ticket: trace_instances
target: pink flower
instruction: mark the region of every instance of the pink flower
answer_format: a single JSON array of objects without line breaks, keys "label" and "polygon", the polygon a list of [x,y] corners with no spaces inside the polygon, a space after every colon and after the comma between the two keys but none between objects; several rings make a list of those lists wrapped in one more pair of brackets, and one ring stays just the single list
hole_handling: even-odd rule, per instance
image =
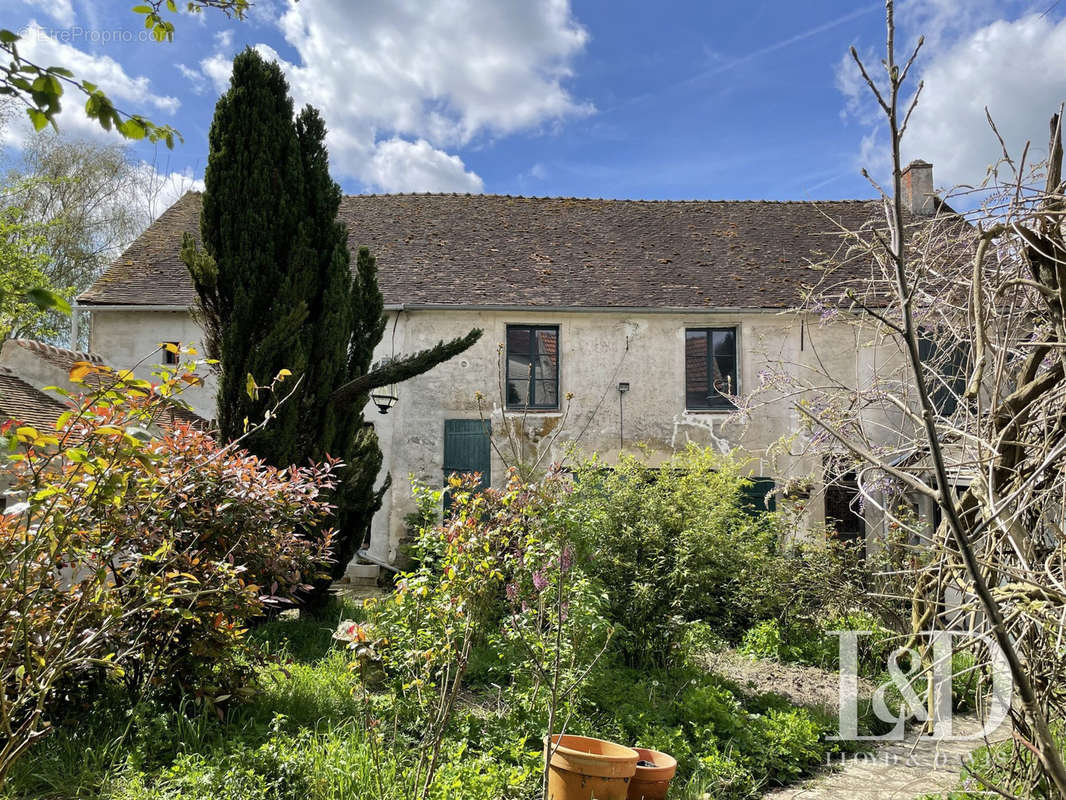
[{"label": "pink flower", "polygon": [[547,586],[548,582],[547,578],[542,570],[538,570],[533,574],[532,579],[534,586],[538,592],[543,590]]},{"label": "pink flower", "polygon": [[572,565],[574,553],[573,549],[570,545],[566,545],[563,550],[560,559],[560,570],[564,573],[568,572]]}]

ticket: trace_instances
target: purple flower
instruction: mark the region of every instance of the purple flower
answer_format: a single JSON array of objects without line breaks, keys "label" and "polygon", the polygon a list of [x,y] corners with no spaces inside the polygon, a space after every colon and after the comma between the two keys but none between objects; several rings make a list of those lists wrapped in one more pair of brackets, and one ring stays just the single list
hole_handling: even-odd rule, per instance
[{"label": "purple flower", "polygon": [[566,545],[563,550],[560,557],[560,570],[565,574],[572,567],[574,553],[573,549],[570,545]]},{"label": "purple flower", "polygon": [[533,585],[538,592],[543,590],[547,586],[548,582],[547,578],[542,570],[537,570],[532,577]]},{"label": "purple flower", "polygon": [[513,583],[508,583],[505,588],[506,597],[510,602],[514,603],[518,596],[518,591],[517,586]]}]

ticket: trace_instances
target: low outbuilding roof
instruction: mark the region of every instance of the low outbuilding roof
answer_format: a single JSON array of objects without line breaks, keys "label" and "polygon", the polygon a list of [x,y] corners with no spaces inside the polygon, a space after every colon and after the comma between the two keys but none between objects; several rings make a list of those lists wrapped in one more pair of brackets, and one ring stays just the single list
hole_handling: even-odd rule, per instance
[{"label": "low outbuilding roof", "polygon": [[57,420],[67,410],[67,406],[22,380],[8,367],[0,365],[0,423],[12,420],[29,425],[41,431],[54,431]]}]

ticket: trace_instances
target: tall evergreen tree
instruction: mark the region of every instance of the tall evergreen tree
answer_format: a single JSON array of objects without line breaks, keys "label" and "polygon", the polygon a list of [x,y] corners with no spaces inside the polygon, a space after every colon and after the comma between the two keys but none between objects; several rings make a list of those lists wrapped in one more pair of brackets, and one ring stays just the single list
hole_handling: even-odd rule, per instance
[{"label": "tall evergreen tree", "polygon": [[[272,399],[249,389],[250,382],[267,383],[284,368],[294,375],[280,390],[291,394],[268,424],[245,440],[249,449],[279,467],[335,456],[346,463],[334,500],[337,510],[333,579],[341,575],[365,536],[386,487],[374,489],[382,458],[376,435],[361,414],[372,389],[418,375],[470,347],[481,336],[481,330],[372,370],[370,361],[385,329],[383,298],[377,284],[375,258],[361,247],[352,274],[347,229],[337,220],[342,191],[330,176],[323,121],[316,110],[308,105],[295,120],[286,82],[278,66],[249,48],[235,58],[230,89],[220,98],[212,125],[201,217],[202,251],[187,234],[182,253],[196,286],[208,353],[220,362],[217,422],[222,436],[229,440],[244,434],[249,422],[261,422]],[[329,582],[322,582],[307,602],[313,607],[323,600]]]}]

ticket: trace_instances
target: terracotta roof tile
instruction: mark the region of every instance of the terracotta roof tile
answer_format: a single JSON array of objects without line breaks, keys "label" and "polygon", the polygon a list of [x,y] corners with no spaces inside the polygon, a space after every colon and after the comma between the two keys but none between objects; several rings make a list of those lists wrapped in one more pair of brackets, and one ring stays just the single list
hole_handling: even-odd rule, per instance
[{"label": "terracotta roof tile", "polygon": [[0,365],[0,422],[11,420],[30,425],[42,431],[54,431],[57,419],[68,409],[65,405],[17,377],[10,368]]},{"label": "terracotta roof tile", "polygon": [[[379,281],[386,303],[519,306],[785,308],[799,304],[804,288],[817,282],[819,274],[809,266],[837,248],[836,222],[853,229],[879,216],[879,201],[783,202],[749,201],[643,201],[479,195],[410,194],[345,196],[339,214],[349,227],[351,248],[368,245],[377,258]],[[196,296],[179,254],[183,232],[199,233],[200,194],[189,192],[158,218],[79,300],[84,304],[192,305]]]},{"label": "terracotta roof tile", "polygon": [[103,360],[99,355],[89,352],[81,352],[59,347],[39,341],[27,339],[14,339],[10,341],[53,365],[69,372],[76,362],[87,362],[97,364],[103,364]]}]

